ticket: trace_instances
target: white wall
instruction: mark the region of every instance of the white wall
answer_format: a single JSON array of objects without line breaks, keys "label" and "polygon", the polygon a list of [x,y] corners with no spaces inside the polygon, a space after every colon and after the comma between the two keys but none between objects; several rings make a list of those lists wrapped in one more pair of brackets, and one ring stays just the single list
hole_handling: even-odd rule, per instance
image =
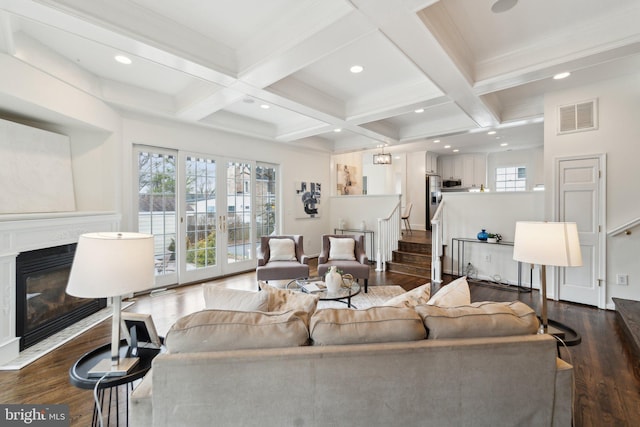
[{"label": "white wall", "polygon": [[[361,229],[363,221],[366,229],[374,232],[374,250],[376,245],[375,240],[377,236],[378,219],[388,217],[400,201],[400,195],[362,195],[360,196],[335,196],[331,197],[330,229],[330,233],[333,233],[334,229],[338,227],[341,218],[345,223],[345,228],[356,229]],[[367,254],[370,259],[376,259],[371,252],[370,240],[367,240],[366,244]]]},{"label": "white wall", "polygon": [[[553,196],[553,174],[548,172],[553,170],[557,158],[567,156],[576,156],[588,154],[607,154],[606,175],[606,230],[614,229],[640,217],[640,201],[638,186],[640,182],[640,169],[637,162],[640,154],[640,73],[601,82],[597,84],[552,93],[545,95],[545,135],[544,158],[546,171],[546,218],[552,219],[555,206]],[[640,300],[640,264],[637,259],[640,252],[640,228],[635,228],[629,236],[624,235],[607,239],[606,303],[608,308],[613,308],[611,297]],[[556,106],[598,98],[599,109],[599,126],[598,130],[556,136]],[[615,274],[629,274],[629,286],[615,285]]]},{"label": "white wall", "polygon": [[539,148],[518,150],[513,150],[491,153],[487,155],[487,185],[491,190],[496,188],[496,179],[495,172],[497,167],[507,167],[522,166],[526,167],[527,179],[527,190],[532,190],[538,184],[544,184],[545,179],[544,170],[544,151],[542,145]]},{"label": "white wall", "polygon": [[409,221],[413,229],[426,230],[426,178],[425,180],[426,171],[425,161],[426,155],[426,151],[418,151],[406,155],[406,189],[406,196],[403,201],[403,206],[413,203],[412,210],[410,214]]},{"label": "white wall", "polygon": [[72,169],[77,211],[119,211],[119,194],[122,183],[119,160],[121,135],[120,136],[121,123],[119,115],[108,105],[90,94],[5,54],[0,54],[0,111],[12,111],[11,115],[1,114],[4,118],[38,128],[67,135],[70,141]]},{"label": "white wall", "polygon": [[[483,229],[490,233],[501,234],[505,242],[513,242],[514,238],[516,221],[541,221],[544,216],[544,192],[535,192],[443,193],[444,211],[444,242],[447,246],[443,260],[443,272],[451,273],[453,256],[453,268],[455,273],[461,273],[457,270],[458,256],[458,246],[452,247],[452,238],[466,238],[477,240],[477,234]],[[479,243],[477,244],[465,244],[465,264],[471,262],[477,271],[477,278],[491,279],[498,274],[506,283],[517,284],[517,264],[512,258],[512,246]],[[534,287],[538,286],[538,273],[534,273]],[[528,284],[528,273],[524,282]],[[489,255],[490,259],[485,258]]]},{"label": "white wall", "polygon": [[[401,204],[403,208],[411,201],[413,206],[410,218],[410,222],[413,228],[420,229],[426,229],[426,198],[425,165],[426,151],[422,150],[405,153],[395,153],[389,150],[393,155],[392,165],[373,165],[372,160],[373,154],[378,153],[379,149],[371,151],[336,155],[332,156],[333,167],[335,170],[335,164],[344,164],[361,165],[362,174],[368,178],[367,195],[401,195]],[[336,195],[335,188],[336,178],[332,175],[332,194]]]}]

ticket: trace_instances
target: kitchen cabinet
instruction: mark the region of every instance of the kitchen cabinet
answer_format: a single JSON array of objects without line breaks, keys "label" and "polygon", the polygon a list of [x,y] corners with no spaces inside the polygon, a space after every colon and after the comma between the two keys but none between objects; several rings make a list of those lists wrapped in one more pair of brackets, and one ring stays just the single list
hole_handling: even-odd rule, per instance
[{"label": "kitchen cabinet", "polygon": [[426,152],[425,159],[425,172],[428,174],[437,174],[438,172],[438,166],[437,162],[438,158],[438,155],[434,153]]},{"label": "kitchen cabinet", "polygon": [[486,154],[461,154],[459,155],[453,155],[439,156],[437,160],[439,173],[443,180],[462,180],[462,187],[474,188],[478,188],[482,185],[486,185]]}]

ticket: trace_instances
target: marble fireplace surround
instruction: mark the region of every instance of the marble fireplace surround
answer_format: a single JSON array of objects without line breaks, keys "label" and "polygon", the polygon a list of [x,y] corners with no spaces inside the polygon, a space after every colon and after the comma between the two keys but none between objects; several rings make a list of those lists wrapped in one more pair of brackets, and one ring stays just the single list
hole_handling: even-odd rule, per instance
[{"label": "marble fireplace surround", "polygon": [[16,337],[16,258],[21,252],[63,245],[77,242],[80,235],[84,233],[106,231],[119,231],[120,215],[112,212],[69,212],[67,213],[35,214],[5,215],[0,216],[0,365],[15,359],[19,356],[19,345],[20,337]]}]

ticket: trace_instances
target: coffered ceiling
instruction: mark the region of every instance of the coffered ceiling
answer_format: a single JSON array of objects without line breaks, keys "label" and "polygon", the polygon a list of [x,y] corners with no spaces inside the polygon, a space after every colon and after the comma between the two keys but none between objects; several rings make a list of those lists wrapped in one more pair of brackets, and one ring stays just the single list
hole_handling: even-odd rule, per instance
[{"label": "coffered ceiling", "polygon": [[[518,0],[513,8],[499,14],[491,11],[496,0],[179,0],[0,0],[0,50],[77,88],[98,97],[115,108],[167,118],[288,144],[338,153],[374,148],[383,142],[396,149],[419,146],[437,153],[494,151],[542,145],[544,93],[640,71],[640,1],[634,0]],[[35,108],[25,113],[25,106],[0,97],[0,110],[32,114],[34,119],[47,119],[43,113]],[[552,80],[553,75],[564,70],[573,73],[565,80]],[[113,60],[120,53],[133,61],[127,66]],[[354,75],[349,69],[359,64],[364,70]]]}]

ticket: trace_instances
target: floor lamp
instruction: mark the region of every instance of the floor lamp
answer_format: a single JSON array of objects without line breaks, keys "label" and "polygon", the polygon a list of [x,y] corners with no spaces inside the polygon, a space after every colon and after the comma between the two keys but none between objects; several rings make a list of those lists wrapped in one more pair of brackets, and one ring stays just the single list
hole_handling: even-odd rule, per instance
[{"label": "floor lamp", "polygon": [[540,266],[541,270],[541,293],[542,311],[541,315],[543,332],[548,333],[548,327],[546,285],[546,266],[570,267],[583,265],[577,227],[576,223],[566,222],[516,222],[513,257],[514,260]]},{"label": "floor lamp", "polygon": [[71,295],[84,298],[101,298],[112,297],[113,314],[112,325],[111,360],[105,358],[89,371],[89,376],[100,377],[123,376],[138,362],[137,358],[119,358],[121,306],[122,297],[133,293],[150,289],[154,284],[154,235],[135,233],[113,232],[100,232],[80,235],[67,286],[66,292]]}]

